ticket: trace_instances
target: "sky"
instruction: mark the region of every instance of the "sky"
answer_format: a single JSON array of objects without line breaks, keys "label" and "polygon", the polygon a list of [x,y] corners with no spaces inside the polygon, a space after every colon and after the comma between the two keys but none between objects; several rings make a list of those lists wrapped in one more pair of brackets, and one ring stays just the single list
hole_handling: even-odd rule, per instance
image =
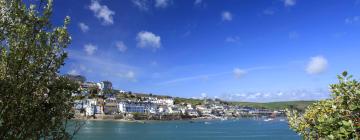
[{"label": "sky", "polygon": [[65,16],[71,16],[71,23],[68,29],[72,37],[72,42],[66,50],[70,54],[60,72],[64,74],[77,74],[84,75],[88,81],[99,82],[107,79],[112,82],[114,88],[128,91],[194,98],[220,98],[225,100],[263,102],[295,100],[313,100],[329,98],[329,85],[337,82],[336,75],[346,70],[355,77],[360,78],[360,64],[358,59],[360,52],[360,0],[223,0],[79,0],[75,1],[65,0],[57,0],[54,4],[54,11],[52,19],[55,25],[62,25]]}]

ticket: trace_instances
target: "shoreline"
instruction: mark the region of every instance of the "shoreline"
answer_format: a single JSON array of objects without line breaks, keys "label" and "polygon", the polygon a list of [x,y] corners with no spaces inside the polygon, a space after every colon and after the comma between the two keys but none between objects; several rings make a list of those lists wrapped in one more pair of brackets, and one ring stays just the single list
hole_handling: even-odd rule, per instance
[{"label": "shoreline", "polygon": [[[229,118],[225,119],[221,118],[196,118],[186,119],[168,120],[137,120],[119,119],[113,119],[105,118],[107,119],[101,118],[96,118],[98,119],[90,118],[74,118],[70,120],[81,121],[113,121],[117,122],[134,123],[139,123],[156,122],[163,122],[180,121],[187,121],[191,122],[204,121],[218,121],[235,120],[245,119],[256,120],[264,120],[263,118],[249,117],[239,117],[237,118]],[[285,117],[277,117],[273,119],[276,120],[282,120],[287,118]]]}]

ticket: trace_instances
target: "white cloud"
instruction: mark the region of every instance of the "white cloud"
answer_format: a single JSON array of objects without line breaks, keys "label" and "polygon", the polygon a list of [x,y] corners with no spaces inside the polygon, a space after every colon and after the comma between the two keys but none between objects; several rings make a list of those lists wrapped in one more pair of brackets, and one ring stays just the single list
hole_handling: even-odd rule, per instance
[{"label": "white cloud", "polygon": [[144,11],[148,11],[149,9],[149,1],[147,0],[132,0],[132,3],[141,10]]},{"label": "white cloud", "polygon": [[353,17],[349,17],[345,19],[345,23],[350,24],[360,21],[360,16],[355,16]]},{"label": "white cloud", "polygon": [[127,50],[127,46],[125,45],[123,41],[117,41],[115,45],[120,52],[125,52]]},{"label": "white cloud", "polygon": [[296,5],[296,0],[284,0],[284,3],[285,7],[288,7]]},{"label": "white cloud", "polygon": [[225,21],[231,21],[233,18],[232,13],[229,12],[229,11],[226,11],[222,12],[221,16],[222,14],[222,20]]},{"label": "white cloud", "polygon": [[240,37],[236,36],[232,36],[234,37],[227,37],[225,40],[225,42],[234,43],[236,43],[240,41]]},{"label": "white cloud", "polygon": [[194,5],[197,5],[202,3],[202,0],[195,0]]},{"label": "white cloud", "polygon": [[137,46],[140,48],[150,48],[154,50],[155,52],[155,50],[160,48],[161,46],[161,37],[154,34],[154,33],[146,31],[143,31],[139,32],[136,39],[137,41]]},{"label": "white cloud", "polygon": [[166,8],[169,4],[170,6],[171,0],[155,0],[155,7],[160,8]]},{"label": "white cloud", "polygon": [[115,12],[111,10],[105,5],[101,5],[98,0],[92,0],[91,2],[91,6],[90,4],[89,8],[92,12],[93,10],[94,15],[99,19],[103,21],[101,22],[105,25],[109,25],[114,23],[113,20],[113,15],[115,15]]},{"label": "white cloud", "polygon": [[327,59],[325,57],[321,56],[314,56],[316,57],[312,57],[309,62],[306,68],[306,72],[309,74],[319,74],[323,72],[327,69],[328,63]]},{"label": "white cloud", "polygon": [[235,68],[233,71],[233,75],[234,73],[235,78],[240,78],[247,73],[246,72],[246,71],[239,68]]},{"label": "white cloud", "polygon": [[89,30],[89,26],[82,22],[81,21],[78,25],[82,32],[84,32],[84,33],[88,31]]},{"label": "white cloud", "polygon": [[73,69],[69,71],[68,74],[73,75],[79,75],[79,72],[75,69]]},{"label": "white cloud", "polygon": [[88,44],[84,45],[84,51],[85,51],[87,55],[93,55],[97,49],[97,46],[94,45],[90,43],[91,44]]}]

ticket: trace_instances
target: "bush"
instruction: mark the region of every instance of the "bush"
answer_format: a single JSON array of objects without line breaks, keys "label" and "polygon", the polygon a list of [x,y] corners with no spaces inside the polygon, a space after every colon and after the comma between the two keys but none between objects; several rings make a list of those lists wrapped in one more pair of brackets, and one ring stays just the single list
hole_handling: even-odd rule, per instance
[{"label": "bush", "polygon": [[348,76],[346,70],[340,77],[338,75],[339,83],[330,85],[330,89],[332,93],[332,97],[333,98],[317,102],[307,108],[304,114],[300,114],[295,110],[287,110],[287,114],[289,122],[290,127],[294,130],[300,134],[306,139],[360,139],[359,131],[360,125],[359,118],[360,114],[360,83],[357,81],[352,79],[352,76]]}]

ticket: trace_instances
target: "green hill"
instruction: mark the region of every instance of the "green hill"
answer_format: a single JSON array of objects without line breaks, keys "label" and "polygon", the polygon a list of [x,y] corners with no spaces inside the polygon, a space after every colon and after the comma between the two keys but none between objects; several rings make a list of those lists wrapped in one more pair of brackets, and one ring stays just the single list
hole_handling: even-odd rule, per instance
[{"label": "green hill", "polygon": [[229,102],[230,105],[234,105],[245,106],[257,108],[275,109],[279,109],[292,108],[297,109],[301,111],[305,110],[307,106],[308,106],[316,102],[317,101],[282,101],[280,102],[273,102],[265,103],[247,102]]},{"label": "green hill", "polygon": [[[226,101],[219,101],[223,104],[233,105],[250,107],[257,108],[261,108],[275,110],[279,110],[287,108],[291,108],[296,109],[300,111],[305,111],[306,107],[312,104],[317,101],[291,101],[271,102],[266,103],[250,102],[246,102]],[[139,99],[143,97],[149,97],[166,98],[170,98],[170,96],[161,95],[157,95],[141,93],[127,93],[125,94],[117,94],[117,97],[123,99]],[[172,97],[176,100],[174,100],[175,104],[184,103],[189,103],[193,105],[197,105],[202,104],[205,102],[201,99],[186,98],[176,97]]]}]

